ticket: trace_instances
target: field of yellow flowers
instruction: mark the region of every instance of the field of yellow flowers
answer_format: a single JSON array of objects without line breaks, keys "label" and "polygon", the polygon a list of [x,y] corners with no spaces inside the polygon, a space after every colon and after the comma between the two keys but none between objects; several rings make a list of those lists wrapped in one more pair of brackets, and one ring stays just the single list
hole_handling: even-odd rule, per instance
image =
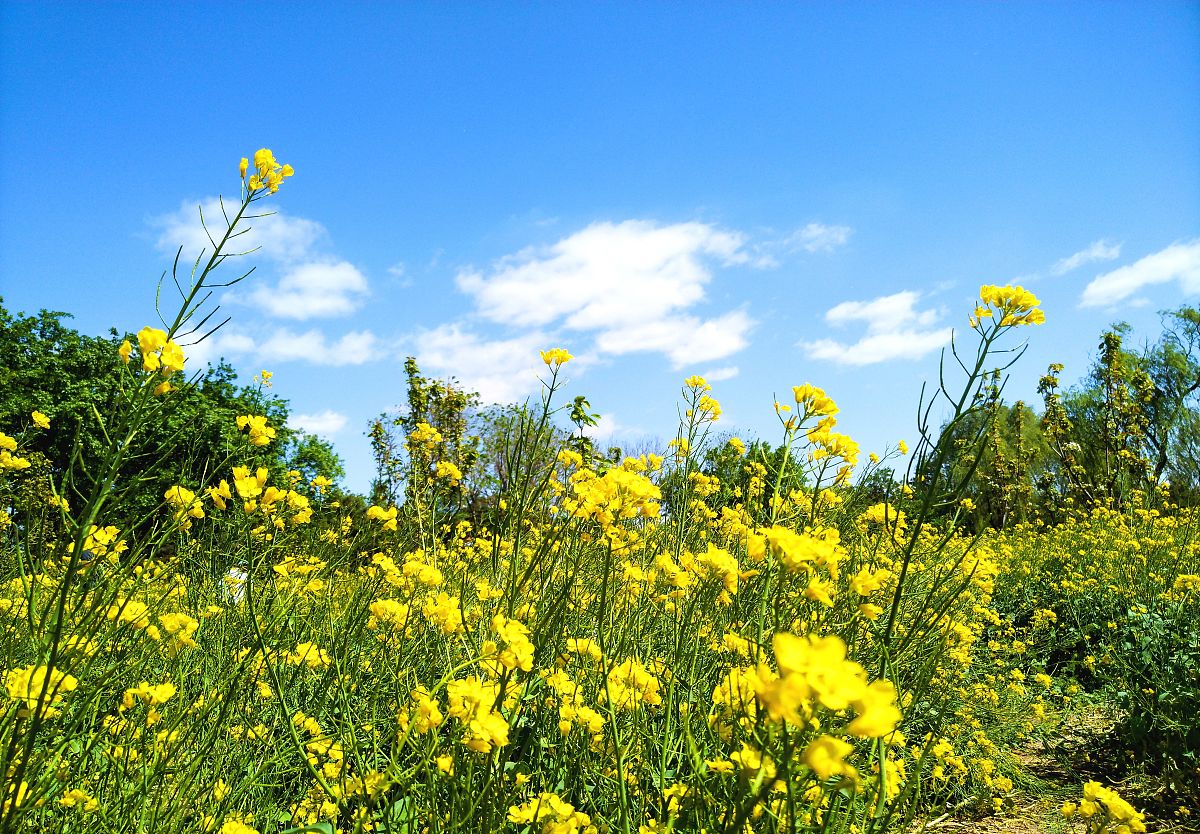
[{"label": "field of yellow flowers", "polygon": [[[1167,756],[1159,795],[1181,826],[1197,793],[1194,667],[1173,669],[1200,622],[1200,559],[1196,515],[1172,508],[1151,488],[1131,511],[1078,510],[1062,525],[970,534],[934,516],[960,499],[962,484],[904,483],[887,501],[868,500],[853,480],[880,467],[944,455],[937,436],[862,459],[855,442],[836,431],[837,406],[815,385],[797,385],[789,402],[775,404],[790,461],[805,477],[793,484],[751,460],[745,500],[714,509],[719,483],[697,466],[722,409],[705,379],[685,380],[681,424],[668,449],[611,463],[564,445],[549,457],[533,453],[551,439],[566,349],[545,351],[545,394],[505,450],[514,477],[483,526],[451,518],[441,497],[465,477],[436,428],[423,422],[405,438],[415,476],[403,503],[353,512],[329,496],[325,478],[273,477],[237,456],[211,463],[209,481],[172,485],[154,515],[121,528],[122,465],[133,438],[152,430],[184,378],[183,332],[199,317],[212,271],[254,203],[274,193],[293,171],[264,149],[241,163],[242,200],[207,264],[199,264],[173,325],[143,330],[111,357],[122,369],[121,408],[101,417],[110,446],[82,478],[30,480],[23,444],[57,427],[40,411],[0,436],[0,666],[7,699],[0,708],[0,831],[24,832],[624,832],[912,831],[937,814],[1011,814],[1015,798],[1040,789],[1019,753],[1054,737],[1078,703],[1109,680],[1130,681],[1112,707],[1133,741]],[[1042,319],[1036,298],[1017,287],[984,287],[970,322],[979,344],[957,389],[942,387],[955,414],[972,407],[999,348]],[[1096,768],[1082,770],[1058,816],[1075,830],[1137,832],[1154,825]],[[275,428],[260,414],[238,416],[246,454],[274,442]]]}]

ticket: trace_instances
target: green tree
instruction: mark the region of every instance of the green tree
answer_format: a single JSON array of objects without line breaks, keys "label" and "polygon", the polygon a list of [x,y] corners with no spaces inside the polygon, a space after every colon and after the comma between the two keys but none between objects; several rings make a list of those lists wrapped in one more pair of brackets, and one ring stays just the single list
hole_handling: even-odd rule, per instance
[{"label": "green tree", "polygon": [[[402,493],[406,503],[425,491],[433,474],[432,467],[437,460],[452,463],[464,474],[472,472],[479,457],[479,437],[469,432],[471,415],[480,402],[479,395],[462,387],[456,379],[440,380],[426,378],[421,374],[415,358],[407,357],[404,367],[407,379],[407,408],[397,413],[385,413],[372,422],[368,431],[376,464],[376,474],[371,491],[371,500],[378,504],[399,503]],[[412,447],[407,439],[422,423],[437,431],[438,440],[430,446]],[[462,484],[448,487],[442,498],[454,504],[460,504],[464,494]]]},{"label": "green tree", "polygon": [[1082,384],[1063,393],[1058,392],[1062,365],[1052,365],[1038,388],[1046,402],[1042,427],[1056,458],[1053,476],[1047,480],[1047,492],[1091,505],[1108,501],[1121,507],[1131,491],[1169,478],[1177,497],[1195,496],[1200,477],[1200,309],[1185,307],[1162,313],[1163,329],[1157,341],[1134,351],[1125,346],[1131,328],[1123,322],[1114,325],[1102,335],[1097,359]]},{"label": "green tree", "polygon": [[[969,499],[966,514],[976,529],[987,527],[999,528],[1030,520],[1037,511],[1035,486],[1046,469],[1050,452],[1037,414],[1021,401],[1009,405],[996,396],[978,410],[965,414],[952,428],[944,425],[943,432],[950,432],[953,452],[943,464],[945,480],[962,481],[969,471],[975,473],[963,497]],[[950,515],[964,506],[943,508]]]},{"label": "green tree", "polygon": [[[153,518],[167,488],[179,483],[193,489],[229,475],[230,466],[266,467],[276,479],[291,469],[340,478],[341,466],[331,447],[319,439],[301,436],[287,426],[288,403],[263,385],[238,386],[236,372],[226,363],[207,368],[156,401],[157,424],[154,431],[137,434],[119,474],[122,483],[132,488],[120,505],[121,518],[105,519],[126,528],[138,527]],[[75,483],[76,495],[65,495],[69,502],[92,485],[91,465],[107,446],[105,423],[122,406],[118,398],[121,360],[117,350],[124,337],[113,331],[106,337],[86,337],[63,323],[68,314],[42,311],[35,315],[11,314],[0,301],[0,353],[7,361],[0,369],[0,426],[9,429],[27,426],[35,408],[51,418],[51,430],[29,434],[28,449],[44,457],[44,476],[57,485]],[[277,434],[267,447],[253,447],[235,423],[238,415],[264,415]]]}]

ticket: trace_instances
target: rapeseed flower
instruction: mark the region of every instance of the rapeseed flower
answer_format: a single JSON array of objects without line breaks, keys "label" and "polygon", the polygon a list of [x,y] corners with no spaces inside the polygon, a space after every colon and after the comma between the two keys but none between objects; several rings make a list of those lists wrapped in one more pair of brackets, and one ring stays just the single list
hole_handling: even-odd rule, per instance
[{"label": "rapeseed flower", "polygon": [[241,415],[236,418],[236,423],[239,431],[248,430],[250,442],[253,446],[260,447],[267,446],[276,436],[276,430],[267,423],[267,417],[260,415]]},{"label": "rapeseed flower", "polygon": [[554,348],[540,352],[541,359],[547,366],[556,367],[563,365],[570,361],[573,357],[568,351],[562,348]]},{"label": "rapeseed flower", "polygon": [[45,666],[32,665],[8,671],[5,676],[5,686],[9,698],[23,703],[20,714],[26,716],[31,715],[41,700],[40,717],[51,718],[60,714],[60,707],[66,695],[78,688],[79,682],[73,675]]},{"label": "rapeseed flower", "polygon": [[806,746],[803,755],[803,761],[822,781],[838,775],[853,776],[857,774],[856,769],[844,760],[853,750],[853,746],[843,740],[827,735],[821,735]]},{"label": "rapeseed flower", "polygon": [[1044,312],[1039,308],[1040,302],[1036,296],[1019,286],[1005,285],[1006,286],[985,285],[980,288],[981,304],[970,318],[970,325],[975,329],[983,318],[993,318],[993,310],[1001,315],[998,326],[1003,327],[1043,324],[1045,319]]},{"label": "rapeseed flower", "polygon": [[[265,189],[271,194],[276,193],[284,178],[291,177],[295,173],[291,165],[279,165],[270,149],[262,148],[255,152],[253,159],[255,174],[251,175],[247,183],[248,190],[252,193]],[[244,157],[239,166],[239,170],[244,180],[249,167],[248,162]]]}]

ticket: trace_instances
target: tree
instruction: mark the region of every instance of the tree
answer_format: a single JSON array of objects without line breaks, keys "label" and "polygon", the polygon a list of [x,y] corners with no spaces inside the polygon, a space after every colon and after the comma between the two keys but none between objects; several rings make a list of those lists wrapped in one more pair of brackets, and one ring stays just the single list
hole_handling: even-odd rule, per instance
[{"label": "tree", "polygon": [[[471,413],[479,405],[479,394],[464,389],[455,379],[435,380],[422,376],[414,357],[407,357],[404,367],[407,379],[407,409],[398,413],[385,413],[371,423],[368,431],[376,463],[376,476],[372,485],[371,499],[375,504],[399,503],[402,492],[406,502],[428,488],[435,460],[452,464],[462,473],[468,473],[474,469],[479,453],[479,437],[468,432]],[[414,447],[409,438],[423,423],[434,431],[429,442]],[[461,484],[450,488],[443,497],[458,504],[462,496]]]},{"label": "tree", "polygon": [[1185,307],[1162,313],[1163,329],[1157,342],[1132,351],[1125,344],[1131,328],[1125,323],[1117,323],[1102,335],[1098,357],[1084,383],[1060,395],[1057,377],[1063,366],[1053,365],[1039,387],[1047,403],[1042,425],[1057,459],[1057,493],[1089,505],[1108,501],[1121,507],[1131,491],[1168,478],[1178,499],[1196,493],[1200,473],[1200,309]]},{"label": "tree", "polygon": [[1146,440],[1152,454],[1153,474],[1157,480],[1167,473],[1173,483],[1185,484],[1193,488],[1200,487],[1200,365],[1200,309],[1186,306],[1162,313],[1164,329],[1159,341],[1145,353],[1142,363],[1150,384]]},{"label": "tree", "polygon": [[[231,466],[267,467],[273,479],[281,479],[290,468],[338,477],[342,469],[331,447],[316,438],[305,439],[287,426],[288,402],[271,394],[265,384],[238,386],[236,372],[225,363],[207,369],[154,402],[159,418],[154,431],[137,434],[119,477],[131,489],[120,505],[122,518],[105,520],[128,529],[152,520],[167,488],[179,484],[193,489],[228,475]],[[124,337],[111,330],[109,337],[86,337],[62,323],[68,314],[44,311],[32,316],[9,313],[0,301],[0,353],[7,361],[0,369],[0,426],[7,430],[28,425],[33,409],[50,416],[51,430],[28,434],[25,449],[45,457],[44,476],[58,485],[71,481],[83,492],[91,481],[90,468],[105,447],[104,424],[121,407],[122,369],[118,348]],[[266,447],[251,446],[235,422],[239,415],[264,415],[276,433],[274,441]]]}]

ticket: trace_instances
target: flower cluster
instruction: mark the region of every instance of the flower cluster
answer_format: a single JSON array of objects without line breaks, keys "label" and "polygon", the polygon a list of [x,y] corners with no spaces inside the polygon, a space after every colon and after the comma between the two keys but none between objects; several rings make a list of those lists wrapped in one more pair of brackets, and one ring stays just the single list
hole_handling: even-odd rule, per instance
[{"label": "flower cluster", "polygon": [[[275,159],[272,151],[266,148],[262,148],[255,152],[253,159],[255,173],[251,175],[247,183],[247,188],[252,193],[265,189],[271,194],[276,193],[284,178],[291,177],[294,173],[292,166],[279,164]],[[247,158],[242,158],[239,167],[240,176],[245,182],[250,163]]]},{"label": "flower cluster", "polygon": [[1086,782],[1083,788],[1083,798],[1079,803],[1067,802],[1062,806],[1062,815],[1067,818],[1078,818],[1085,822],[1088,834],[1136,834],[1147,831],[1143,814],[1139,812],[1114,790],[1106,787],[1093,780]]},{"label": "flower cluster", "polygon": [[5,687],[9,697],[22,703],[21,715],[28,716],[37,711],[42,718],[51,718],[60,714],[64,696],[78,688],[79,681],[70,674],[44,666],[33,665],[11,670],[5,675]]},{"label": "flower cluster", "polygon": [[999,327],[1005,327],[1042,324],[1045,320],[1044,312],[1039,308],[1040,302],[1036,296],[1021,287],[1009,285],[1001,286],[985,285],[980,288],[980,304],[975,310],[969,321],[972,328],[977,328],[984,318],[993,318],[999,313]]},{"label": "flower cluster", "polygon": [[[138,332],[137,337],[143,371],[148,374],[161,374],[164,378],[168,378],[175,373],[183,373],[186,358],[181,347],[169,337],[167,331],[147,326]],[[130,342],[127,338],[117,350],[121,358],[126,364],[130,363],[133,348]],[[155,394],[160,395],[169,392],[172,388],[169,379],[163,379],[154,389]]]},{"label": "flower cluster", "polygon": [[269,425],[265,416],[259,415],[241,415],[236,418],[236,423],[239,431],[247,431],[251,445],[258,447],[267,446],[276,436],[276,429]]}]

